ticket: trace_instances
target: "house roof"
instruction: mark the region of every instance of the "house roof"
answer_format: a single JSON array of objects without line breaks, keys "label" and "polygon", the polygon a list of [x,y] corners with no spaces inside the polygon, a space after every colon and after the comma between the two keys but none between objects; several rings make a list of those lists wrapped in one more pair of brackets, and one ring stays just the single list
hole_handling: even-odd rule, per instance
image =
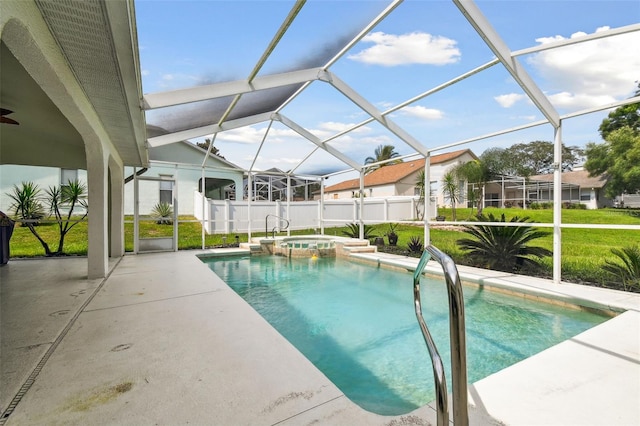
[{"label": "house roof", "polygon": [[[576,170],[578,171],[564,172],[562,174],[562,184],[570,184],[585,188],[587,187],[594,188],[602,188],[606,185],[608,178],[604,175],[590,176],[588,171],[584,170]],[[529,177],[530,181],[541,182],[553,182],[553,174],[544,174],[542,175],[537,175]]]},{"label": "house roof", "polygon": [[[409,161],[381,167],[364,176],[364,187],[370,187],[392,184],[425,167],[425,158]],[[471,150],[464,149],[438,155],[432,156],[430,163],[432,165],[440,164],[452,161],[466,154],[470,154],[473,158],[477,158]],[[360,188],[360,178],[347,180],[325,188],[325,192],[333,192]]]}]

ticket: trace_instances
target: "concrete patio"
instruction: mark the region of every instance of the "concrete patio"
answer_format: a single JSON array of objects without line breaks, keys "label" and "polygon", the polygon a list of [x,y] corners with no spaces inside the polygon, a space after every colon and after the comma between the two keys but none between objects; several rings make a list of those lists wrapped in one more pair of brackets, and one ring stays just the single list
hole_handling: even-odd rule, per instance
[{"label": "concrete patio", "polygon": [[[110,265],[111,271],[105,280],[86,280],[86,258],[12,260],[0,270],[1,285],[2,381],[0,402],[3,415],[0,424],[15,425],[157,424],[266,425],[282,424],[373,425],[435,424],[435,411],[428,405],[404,416],[387,417],[369,413],[358,407],[196,257],[201,251],[126,256]],[[570,284],[554,285],[548,281],[460,267],[462,277],[480,283],[551,297],[562,303],[580,303],[588,306],[609,307],[624,313],[584,333],[469,386],[471,424],[548,425],[639,425],[640,417],[640,295]],[[365,261],[414,267],[418,260],[376,253],[355,255]]]}]

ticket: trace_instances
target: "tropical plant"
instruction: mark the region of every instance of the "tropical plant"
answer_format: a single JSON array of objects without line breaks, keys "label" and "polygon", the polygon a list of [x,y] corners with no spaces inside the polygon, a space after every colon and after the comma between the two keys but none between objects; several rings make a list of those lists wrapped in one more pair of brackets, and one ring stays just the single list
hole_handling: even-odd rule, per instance
[{"label": "tropical plant", "polygon": [[[359,238],[360,232],[360,225],[357,223],[351,223],[346,225],[348,229],[342,231],[343,234],[352,238]],[[364,235],[364,239],[369,239],[379,237],[375,233],[374,235],[375,227],[371,225],[363,224]]]},{"label": "tropical plant", "polygon": [[20,187],[14,185],[13,192],[8,194],[13,201],[10,207],[15,217],[22,221],[21,226],[25,226],[29,228],[30,232],[36,237],[43,247],[47,256],[51,256],[51,251],[47,243],[38,233],[35,228],[37,221],[43,218],[45,210],[42,201],[41,191],[38,185],[32,182],[22,182]]},{"label": "tropical plant", "polygon": [[[54,255],[59,255],[63,254],[65,238],[69,231],[87,216],[88,212],[87,195],[87,186],[77,180],[73,180],[62,186],[58,187],[48,187],[47,193],[50,211],[55,217],[59,228],[59,239],[58,248]],[[71,218],[76,207],[83,207],[84,213],[79,219],[73,220]],[[63,215],[63,210],[67,210],[65,218]]]},{"label": "tropical plant", "polygon": [[459,180],[463,180],[471,184],[470,195],[475,200],[477,212],[476,215],[480,216],[482,213],[484,201],[483,194],[483,189],[488,181],[490,181],[492,177],[492,171],[489,169],[487,164],[480,160],[474,160],[456,166],[453,171],[454,176]]},{"label": "tropical plant", "polygon": [[390,245],[394,246],[396,245],[398,240],[398,236],[395,231],[398,225],[397,223],[389,223],[388,225],[389,227],[389,231],[385,234],[387,237]]},{"label": "tropical plant", "polygon": [[172,224],[173,212],[172,206],[166,202],[158,202],[153,208],[151,212],[151,216],[155,219],[157,224]]},{"label": "tropical plant", "polygon": [[422,253],[424,248],[423,245],[421,237],[417,236],[411,236],[408,245],[407,243],[408,250],[412,253]]},{"label": "tropical plant", "polygon": [[[479,225],[464,225],[464,232],[476,238],[475,239],[465,238],[457,240],[457,244],[462,250],[466,250],[471,261],[481,267],[508,272],[514,272],[526,267],[536,268],[541,266],[535,258],[539,259],[546,256],[551,256],[553,252],[541,247],[533,247],[526,245],[533,240],[547,235],[548,233],[529,226],[514,225],[508,226]],[[478,216],[477,220],[481,222],[506,222],[504,212],[499,220],[490,212],[488,216]],[[524,223],[529,221],[528,217],[521,218],[514,216],[508,223]]]},{"label": "tropical plant", "polygon": [[611,249],[611,253],[615,255],[622,263],[606,259],[602,269],[612,274],[621,280],[624,289],[627,290],[634,286],[640,286],[640,245],[634,245],[620,249],[614,248]]},{"label": "tropical plant", "polygon": [[[377,163],[381,161],[390,160],[394,158],[399,157],[399,154],[395,151],[395,147],[391,145],[379,145],[374,152],[374,157],[367,157],[365,160],[365,164]],[[400,159],[396,159],[398,160],[389,161],[385,163],[374,166],[368,169],[367,174],[381,167],[399,163],[403,161]]]},{"label": "tropical plant", "polygon": [[456,174],[454,170],[449,170],[444,174],[443,179],[443,186],[442,190],[445,198],[449,199],[451,203],[452,213],[452,220],[456,222],[456,205],[460,200],[460,188],[458,184],[458,180]]}]

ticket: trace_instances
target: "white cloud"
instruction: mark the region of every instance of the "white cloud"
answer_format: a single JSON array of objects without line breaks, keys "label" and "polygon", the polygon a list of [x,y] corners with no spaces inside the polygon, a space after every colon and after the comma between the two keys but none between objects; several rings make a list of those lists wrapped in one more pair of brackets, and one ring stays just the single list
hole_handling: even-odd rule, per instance
[{"label": "white cloud", "polygon": [[[633,32],[586,42],[541,52],[533,55],[527,60],[546,81],[541,85],[556,107],[586,108],[628,97],[634,92],[640,66],[640,55],[637,48],[640,44],[640,32]],[[566,39],[560,35],[535,39],[541,44]],[[574,38],[586,35],[582,31],[570,35]],[[609,29],[608,27],[602,27],[595,30],[598,32]]]},{"label": "white cloud", "polygon": [[150,71],[146,70],[141,70],[141,74],[142,76],[146,76],[150,75]]},{"label": "white cloud", "polygon": [[444,118],[444,113],[440,110],[429,108],[423,106],[417,105],[415,106],[408,106],[401,109],[400,112],[404,114],[422,119],[432,120],[436,120]]},{"label": "white cloud", "polygon": [[414,32],[400,35],[388,34],[381,32],[373,32],[362,38],[363,43],[374,43],[374,45],[359,52],[348,56],[349,59],[366,63],[387,66],[393,66],[409,64],[419,64],[442,65],[458,62],[461,54],[456,45],[456,41],[443,36],[435,36],[422,32]]},{"label": "white cloud", "polygon": [[499,95],[494,98],[498,104],[504,108],[509,108],[519,101],[526,98],[524,94],[511,93],[509,94]]}]

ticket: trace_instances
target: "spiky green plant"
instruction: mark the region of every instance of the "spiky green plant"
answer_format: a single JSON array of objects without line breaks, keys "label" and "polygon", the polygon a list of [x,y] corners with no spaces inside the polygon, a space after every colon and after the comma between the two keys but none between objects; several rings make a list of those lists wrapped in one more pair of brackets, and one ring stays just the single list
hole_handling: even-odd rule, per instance
[{"label": "spiky green plant", "polygon": [[[58,250],[52,255],[61,255],[64,251],[64,244],[65,238],[69,231],[87,216],[88,212],[87,195],[87,186],[78,180],[69,181],[66,185],[58,187],[49,187],[47,193],[50,211],[55,216],[59,229],[59,237]],[[81,217],[72,220],[72,216],[76,207],[81,207],[85,210]]]},{"label": "spiky green plant", "polygon": [[640,286],[640,245],[635,245],[622,248],[622,249],[613,248],[610,250],[622,263],[608,259],[605,259],[605,265],[601,268],[615,276],[621,281],[625,290],[635,286]]},{"label": "spiky green plant", "polygon": [[421,237],[417,236],[411,236],[409,242],[407,246],[409,251],[413,253],[422,253],[424,248]]},{"label": "spiky green plant", "polygon": [[[357,223],[350,223],[346,225],[348,229],[342,231],[343,234],[352,238],[359,238],[360,232],[360,225]],[[363,224],[364,232],[364,239],[369,239],[379,237],[375,233],[374,235],[375,227],[371,225]]]},{"label": "spiky green plant", "polygon": [[41,190],[38,185],[32,182],[22,182],[20,187],[14,185],[12,193],[7,193],[13,202],[10,207],[15,217],[23,221],[21,226],[25,226],[29,228],[30,232],[36,237],[43,247],[47,256],[53,255],[48,245],[38,233],[35,228],[37,221],[43,218],[45,210],[42,201]]},{"label": "spiky green plant", "polygon": [[151,216],[155,219],[157,224],[172,224],[173,212],[172,207],[169,203],[165,202],[158,202],[154,207],[151,212]]},{"label": "spiky green plant", "polygon": [[[548,233],[529,226],[496,226],[480,224],[476,225],[464,225],[464,232],[476,238],[474,239],[465,238],[457,240],[457,244],[463,250],[467,250],[467,254],[474,263],[481,267],[508,272],[514,272],[526,267],[536,268],[540,266],[535,257],[539,259],[546,256],[551,256],[552,252],[544,248],[527,246],[531,241],[547,235]],[[499,220],[490,212],[488,216],[481,215],[476,219],[481,222],[506,222],[504,213]],[[513,223],[523,223],[528,222],[529,218],[515,216],[508,222]]]}]

